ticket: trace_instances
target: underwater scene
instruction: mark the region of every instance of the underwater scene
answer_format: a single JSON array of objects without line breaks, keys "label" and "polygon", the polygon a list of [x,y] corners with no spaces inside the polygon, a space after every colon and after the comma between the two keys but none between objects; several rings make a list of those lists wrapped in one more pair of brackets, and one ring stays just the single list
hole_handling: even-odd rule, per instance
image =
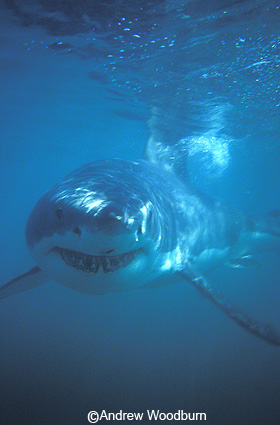
[{"label": "underwater scene", "polygon": [[0,5],[1,167],[1,286],[10,283],[1,289],[1,332],[0,343],[1,371],[0,422],[4,425],[80,425],[92,423],[206,423],[210,425],[280,425],[280,143],[280,2],[273,0],[79,0],[4,0]]}]

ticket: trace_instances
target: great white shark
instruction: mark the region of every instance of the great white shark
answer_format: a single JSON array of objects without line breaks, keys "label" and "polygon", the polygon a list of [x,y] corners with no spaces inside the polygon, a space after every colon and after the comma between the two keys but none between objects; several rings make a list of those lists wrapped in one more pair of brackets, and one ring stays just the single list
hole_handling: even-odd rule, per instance
[{"label": "great white shark", "polygon": [[135,161],[120,159],[99,160],[77,169],[51,188],[39,201],[31,213],[26,226],[26,243],[37,266],[0,287],[0,299],[34,288],[51,280],[81,293],[92,295],[98,295],[144,287],[154,287],[173,283],[179,280],[191,283],[229,317],[247,330],[275,346],[280,346],[280,336],[273,327],[255,320],[217,292],[205,277],[210,270],[228,264],[236,267],[245,263],[247,258],[256,253],[280,248],[280,228],[277,218],[271,216],[269,220],[258,220],[241,212],[233,212],[219,201],[211,199],[192,186],[187,177],[187,149],[179,144],[168,148],[162,146],[150,138],[146,159]]}]

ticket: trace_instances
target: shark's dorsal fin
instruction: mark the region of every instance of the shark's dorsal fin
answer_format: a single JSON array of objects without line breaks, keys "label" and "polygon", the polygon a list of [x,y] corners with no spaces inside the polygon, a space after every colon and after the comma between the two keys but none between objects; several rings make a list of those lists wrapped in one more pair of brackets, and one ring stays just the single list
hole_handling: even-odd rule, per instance
[{"label": "shark's dorsal fin", "polygon": [[204,296],[210,300],[231,319],[251,333],[261,338],[271,345],[280,346],[280,334],[271,326],[260,322],[251,317],[241,309],[230,302],[220,294],[214,290],[204,276],[196,273],[191,267],[187,266],[181,273],[185,276],[187,280],[191,282]]},{"label": "shark's dorsal fin", "polygon": [[175,175],[184,181],[188,180],[188,147],[188,143],[186,139],[182,139],[175,143],[176,144],[169,145],[160,140],[158,140],[151,136],[148,141],[146,149],[146,157],[150,162]]},{"label": "shark's dorsal fin", "polygon": [[46,277],[37,265],[27,272],[13,279],[7,283],[0,287],[0,299],[1,299],[32,289],[45,283],[50,280],[48,277]]},{"label": "shark's dorsal fin", "polygon": [[172,110],[167,112],[162,110],[160,107],[153,107],[151,111],[151,117],[148,122],[150,133],[150,137],[146,147],[145,156],[147,160],[165,170],[174,174],[182,180],[188,180],[188,167],[189,145],[189,141],[185,138],[185,134],[178,122],[178,117],[172,115]]}]

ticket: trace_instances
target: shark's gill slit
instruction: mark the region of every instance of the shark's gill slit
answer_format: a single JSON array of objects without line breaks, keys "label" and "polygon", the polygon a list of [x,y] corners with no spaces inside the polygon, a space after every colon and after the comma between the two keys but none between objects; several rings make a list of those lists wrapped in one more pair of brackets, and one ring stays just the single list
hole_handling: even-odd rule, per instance
[{"label": "shark's gill slit", "polygon": [[57,253],[66,264],[78,270],[81,270],[88,273],[97,273],[100,267],[102,267],[105,273],[112,272],[116,271],[129,265],[133,260],[137,251],[132,251],[128,252],[118,255],[90,255],[77,251],[75,251],[55,246],[50,252]]}]

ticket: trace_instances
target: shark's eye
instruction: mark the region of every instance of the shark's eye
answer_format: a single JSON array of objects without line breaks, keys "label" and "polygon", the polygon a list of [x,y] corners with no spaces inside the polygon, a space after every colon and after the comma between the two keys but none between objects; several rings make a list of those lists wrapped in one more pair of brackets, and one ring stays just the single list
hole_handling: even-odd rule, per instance
[{"label": "shark's eye", "polygon": [[81,229],[78,227],[74,227],[73,230],[73,232],[79,236],[81,236]]},{"label": "shark's eye", "polygon": [[60,207],[59,206],[56,210],[56,217],[59,221],[62,217],[63,213],[62,212],[62,208]]}]

